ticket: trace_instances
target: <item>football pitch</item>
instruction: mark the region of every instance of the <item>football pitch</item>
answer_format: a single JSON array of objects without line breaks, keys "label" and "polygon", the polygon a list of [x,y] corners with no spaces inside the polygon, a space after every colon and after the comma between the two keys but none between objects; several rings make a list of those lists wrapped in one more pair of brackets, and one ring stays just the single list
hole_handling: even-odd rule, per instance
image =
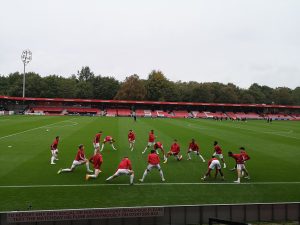
[{"label": "football pitch", "polygon": [[[1,116],[0,121],[0,194],[1,198],[0,211],[22,210],[94,208],[138,206],[213,204],[290,202],[300,202],[300,121],[275,121],[271,124],[261,121],[234,122],[230,121],[218,121],[198,119],[164,119],[138,118],[136,123],[132,118],[120,118],[73,116]],[[86,168],[82,166],[76,168],[74,172],[57,174],[58,169],[70,167],[75,157],[79,144],[84,144],[87,158],[94,153],[92,142],[95,134],[100,130],[104,131],[101,140],[108,135],[116,139],[117,151],[112,150],[111,146],[106,145],[102,153],[103,157],[102,172],[97,179],[85,180]],[[150,172],[143,183],[138,183],[147,165],[147,154],[141,154],[148,141],[148,132],[153,129],[158,141],[162,142],[167,151],[175,137],[181,146],[182,161],[177,161],[170,156],[167,164],[160,163],[167,181],[161,183],[159,173],[155,170]],[[187,160],[186,152],[191,138],[195,138],[199,145],[203,156],[208,161],[213,152],[213,141],[217,140],[222,148],[227,166],[223,171],[226,180],[209,178],[205,183],[200,179],[207,169],[207,162],[203,163],[196,155],[192,155],[192,160]],[[236,178],[236,173],[229,170],[236,164],[233,159],[227,157],[227,151],[238,152],[241,146],[245,147],[251,158],[247,163],[247,168],[251,176],[250,180],[243,179],[241,184],[232,183]],[[123,175],[109,182],[104,180],[115,172],[120,161],[124,156],[128,156],[132,163],[135,174],[135,185],[129,186],[129,177]],[[50,165],[50,146],[56,135],[60,135],[59,152],[59,161],[54,165]],[[129,129],[133,129],[136,134],[136,145],[134,151],[129,150],[127,135]]]}]

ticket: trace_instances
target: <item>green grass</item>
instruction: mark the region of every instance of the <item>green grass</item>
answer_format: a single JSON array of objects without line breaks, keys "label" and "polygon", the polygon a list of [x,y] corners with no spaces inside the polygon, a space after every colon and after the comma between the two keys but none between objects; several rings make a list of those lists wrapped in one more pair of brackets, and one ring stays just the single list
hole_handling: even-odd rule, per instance
[{"label": "green grass", "polygon": [[[275,121],[271,124],[261,121],[238,122],[184,119],[139,119],[135,124],[131,118],[80,117],[22,116],[1,116],[0,121],[0,194],[1,198],[0,211],[19,210],[26,210],[30,204],[35,209],[90,208],[132,206],[153,205],[166,205],[215,204],[258,202],[300,202],[300,162],[300,122],[292,121]],[[251,175],[251,181],[242,181],[248,185],[229,185],[221,183],[232,183],[236,178],[236,174],[228,170],[235,165],[233,159],[224,156],[229,169],[223,169],[226,181],[212,179],[202,184],[166,185],[170,183],[201,183],[200,178],[207,169],[207,165],[194,155],[191,161],[187,161],[186,152],[188,144],[191,138],[195,138],[199,144],[203,155],[206,159],[210,158],[213,152],[213,141],[218,140],[225,154],[229,151],[237,152],[240,146],[244,146],[251,157],[247,167]],[[114,151],[108,146],[104,148],[103,155],[104,160],[100,176],[94,180],[85,181],[85,166],[79,167],[72,173],[57,174],[58,169],[70,167],[77,151],[77,146],[82,143],[86,146],[86,156],[93,155],[92,139],[98,130],[103,130],[103,136],[110,135],[116,139],[116,146],[118,150]],[[178,163],[175,159],[170,158],[167,164],[161,164],[167,184],[159,186],[160,178],[157,171],[153,171],[146,178],[145,183],[154,185],[139,185],[137,181],[142,176],[147,164],[146,159],[148,154],[141,154],[147,142],[149,129],[154,129],[159,141],[163,142],[165,148],[168,149],[174,138],[178,139],[184,159]],[[119,177],[107,184],[104,180],[114,173],[121,158],[128,155],[134,166],[136,186],[123,185],[129,183],[129,177]],[[59,160],[56,165],[50,165],[50,151],[49,147],[56,135],[61,137],[59,148]],[[127,133],[129,129],[133,129],[137,135],[136,147],[133,152],[128,150]],[[24,187],[30,185],[45,185],[38,187]],[[75,185],[73,186],[48,186],[46,185]]]}]

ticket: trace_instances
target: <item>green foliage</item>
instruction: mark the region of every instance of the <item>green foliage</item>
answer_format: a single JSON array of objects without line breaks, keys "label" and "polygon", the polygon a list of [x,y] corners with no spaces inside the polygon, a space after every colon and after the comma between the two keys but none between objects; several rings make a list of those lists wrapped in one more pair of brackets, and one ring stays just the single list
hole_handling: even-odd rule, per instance
[{"label": "green foliage", "polygon": [[144,99],[146,95],[146,90],[143,82],[140,80],[138,75],[131,75],[133,76],[126,77],[125,82],[121,84],[121,85],[115,97],[115,99],[124,100],[144,100]]},{"label": "green foliage", "polygon": [[[76,74],[69,77],[64,77],[56,75],[51,75],[44,77],[32,72],[26,74],[26,96],[33,97],[85,98],[109,100],[113,99],[134,100],[163,101],[185,102],[224,103],[274,104],[293,105],[300,105],[300,86],[293,90],[286,87],[279,87],[274,89],[264,85],[262,86],[256,83],[252,84],[248,89],[242,89],[231,83],[225,84],[214,82],[199,83],[194,81],[186,82],[179,81],[175,82],[168,80],[162,71],[156,70],[151,71],[146,80],[141,80],[137,74],[127,77],[124,82],[120,82],[113,77],[97,75],[87,66],[83,66]],[[17,96],[22,96],[22,89],[23,75],[16,72],[5,76],[0,76],[0,95]]]}]

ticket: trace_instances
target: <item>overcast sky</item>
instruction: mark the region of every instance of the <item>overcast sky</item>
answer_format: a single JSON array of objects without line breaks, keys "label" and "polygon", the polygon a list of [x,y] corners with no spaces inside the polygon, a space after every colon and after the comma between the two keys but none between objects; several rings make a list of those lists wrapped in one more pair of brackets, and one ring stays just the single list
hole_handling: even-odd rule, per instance
[{"label": "overcast sky", "polygon": [[24,49],[30,49],[33,54],[33,58],[26,70],[36,72],[44,76],[52,74],[67,76],[74,74],[83,66],[89,66],[96,75],[113,76],[119,80],[124,80],[126,76],[137,74],[142,78],[146,78],[152,69],[159,69],[171,80],[210,82],[214,81],[225,83],[231,82],[246,89],[254,82],[273,87],[286,86],[292,88],[300,85],[300,0],[238,0],[234,1],[222,0],[116,0],[0,0],[0,74],[5,75],[12,72],[18,71],[22,72],[23,68],[20,56]]}]

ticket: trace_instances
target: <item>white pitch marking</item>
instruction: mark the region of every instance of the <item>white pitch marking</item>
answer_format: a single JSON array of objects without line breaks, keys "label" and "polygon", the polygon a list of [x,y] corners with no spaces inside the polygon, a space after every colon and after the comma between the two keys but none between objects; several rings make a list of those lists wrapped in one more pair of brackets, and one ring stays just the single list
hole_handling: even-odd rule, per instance
[{"label": "white pitch marking", "polygon": [[[237,184],[237,183],[232,182],[209,183],[201,182],[203,183],[136,183],[133,185],[140,186],[160,186],[181,185],[270,185],[291,184],[300,184],[300,180],[295,182],[250,182]],[[58,184],[56,185],[8,185],[0,186],[0,188],[37,188],[58,187],[87,187],[108,186],[129,186],[129,184],[111,184],[103,183],[101,184],[76,184],[62,185]]]},{"label": "white pitch marking", "polygon": [[74,118],[72,119],[61,121],[54,123],[38,127],[30,129],[23,131],[8,135],[0,137],[0,140],[6,138],[14,136],[20,134],[35,130],[48,127],[49,126],[53,125],[58,123],[67,122],[74,119]]}]

